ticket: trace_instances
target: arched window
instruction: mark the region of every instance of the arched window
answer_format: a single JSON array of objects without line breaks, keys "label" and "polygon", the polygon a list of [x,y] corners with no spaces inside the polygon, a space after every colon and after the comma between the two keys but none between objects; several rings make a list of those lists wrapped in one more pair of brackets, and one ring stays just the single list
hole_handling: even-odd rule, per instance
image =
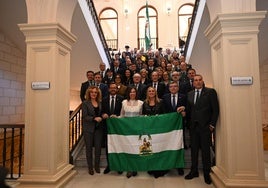
[{"label": "arched window", "polygon": [[116,11],[114,9],[110,8],[106,8],[100,12],[99,18],[102,29],[107,43],[109,49],[116,50],[118,49],[118,15]]},{"label": "arched window", "polygon": [[[149,23],[151,40],[150,39],[152,49],[157,49],[158,47],[158,17],[157,12],[155,8],[151,6],[148,6],[149,19]],[[138,47],[140,50],[143,46],[144,49],[146,49],[145,36],[146,18],[146,6],[145,6],[141,8],[138,13],[138,22],[137,20],[138,26]]]},{"label": "arched window", "polygon": [[190,25],[192,17],[193,10],[194,6],[193,4],[185,4],[181,6],[178,11],[178,27],[179,35],[178,33],[179,40],[179,44],[180,48],[184,48],[183,47],[186,41]]}]

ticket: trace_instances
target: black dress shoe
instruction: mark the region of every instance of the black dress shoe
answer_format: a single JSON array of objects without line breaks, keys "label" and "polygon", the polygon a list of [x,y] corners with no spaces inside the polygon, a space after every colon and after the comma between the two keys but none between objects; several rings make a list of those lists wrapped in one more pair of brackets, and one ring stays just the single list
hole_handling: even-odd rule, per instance
[{"label": "black dress shoe", "polygon": [[211,184],[212,182],[211,177],[210,179],[210,175],[204,175],[204,179],[206,184]]},{"label": "black dress shoe", "polygon": [[99,167],[95,167],[95,169],[96,173],[100,173],[100,168]]},{"label": "black dress shoe", "polygon": [[119,174],[120,174],[124,173],[121,171],[116,172]]},{"label": "black dress shoe", "polygon": [[182,176],[184,175],[184,170],[182,168],[178,168],[177,170],[179,175]]},{"label": "black dress shoe", "polygon": [[200,177],[199,176],[198,172],[193,173],[195,172],[191,172],[185,176],[185,179],[188,180],[192,179],[196,177]]},{"label": "black dress shoe", "polygon": [[108,174],[110,172],[110,168],[108,167],[106,167],[103,173],[106,174]]},{"label": "black dress shoe", "polygon": [[127,172],[126,177],[129,178],[132,176],[132,172]]},{"label": "black dress shoe", "polygon": [[137,176],[137,172],[135,171],[133,171],[132,174],[132,176]]},{"label": "black dress shoe", "polygon": [[88,172],[90,175],[94,175],[94,173],[93,169],[89,169]]}]

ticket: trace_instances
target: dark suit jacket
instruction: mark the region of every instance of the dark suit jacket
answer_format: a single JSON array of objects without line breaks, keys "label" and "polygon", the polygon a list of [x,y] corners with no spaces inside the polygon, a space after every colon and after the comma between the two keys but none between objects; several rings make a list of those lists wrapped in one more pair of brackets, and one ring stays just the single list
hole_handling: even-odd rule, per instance
[{"label": "dark suit jacket", "polygon": [[[157,89],[157,93],[159,98],[162,98],[165,93],[166,87],[164,83],[160,82],[158,82]],[[149,83],[147,86],[147,89],[150,85],[151,86],[153,87],[153,83]]]},{"label": "dark suit jacket", "polygon": [[[137,93],[138,99],[143,101],[144,99],[145,101],[146,95],[147,86],[145,84],[141,84],[141,82],[138,87]],[[135,85],[133,84],[129,85],[132,87],[135,87]]]},{"label": "dark suit jacket", "polygon": [[102,98],[106,97],[108,94],[108,86],[106,84],[102,83],[100,83],[99,88],[101,90],[102,94]]},{"label": "dark suit jacket", "polygon": [[106,75],[104,79],[104,83],[108,85],[113,82],[114,82],[114,76],[111,78],[110,78]]},{"label": "dark suit jacket", "polygon": [[[165,113],[175,112],[178,110],[174,109],[173,108],[171,102],[171,95],[173,94],[169,93],[167,95],[166,93],[163,97],[163,100]],[[176,109],[177,108],[181,106],[186,106],[186,96],[182,94],[178,93],[177,101],[176,105]]]},{"label": "dark suit jacket", "polygon": [[82,102],[86,99],[85,98],[86,90],[89,88],[87,87],[94,85],[94,81],[93,80],[91,85],[90,85],[88,81],[84,82],[81,84],[80,94],[80,98]]},{"label": "dark suit jacket", "polygon": [[[110,109],[111,111],[110,106],[110,95],[109,95],[105,97],[102,102],[102,114],[107,113],[109,116],[112,115]],[[124,98],[120,95],[116,95],[115,105],[114,114],[118,116],[120,115],[121,110],[122,106],[122,102]]]},{"label": "dark suit jacket", "polygon": [[195,90],[193,90],[188,93],[186,110],[187,118],[191,122],[190,126],[194,126],[195,123],[199,123],[197,124],[201,126],[206,126],[213,125],[215,128],[219,113],[219,106],[217,96],[217,94],[215,90],[211,88],[208,88],[204,87],[196,104],[194,104],[194,100]]},{"label": "dark suit jacket", "polygon": [[143,103],[143,107],[142,114],[145,115],[152,115],[163,114],[164,112],[164,108],[162,100],[160,100],[160,102],[155,104],[155,106],[151,106],[146,102]]},{"label": "dark suit jacket", "polygon": [[96,126],[96,122],[94,120],[95,117],[101,117],[101,113],[102,107],[100,103],[99,106],[99,110],[98,114],[96,114],[93,106],[91,102],[92,101],[84,100],[82,104],[82,122],[83,132],[89,132],[93,133],[95,130]]}]

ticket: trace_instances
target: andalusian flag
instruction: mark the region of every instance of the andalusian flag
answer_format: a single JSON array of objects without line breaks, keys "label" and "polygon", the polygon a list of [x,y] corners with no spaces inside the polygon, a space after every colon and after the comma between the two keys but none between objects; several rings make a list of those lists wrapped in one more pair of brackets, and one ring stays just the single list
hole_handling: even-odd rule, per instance
[{"label": "andalusian flag", "polygon": [[126,117],[124,118],[110,118],[107,120],[108,126],[108,157],[110,169],[116,171],[139,171],[160,170],[164,170],[176,168],[183,168],[184,166],[183,132],[182,127],[182,116],[176,112],[171,113],[153,116]]},{"label": "andalusian flag", "polygon": [[146,12],[145,23],[146,21],[145,26],[145,38],[146,50],[150,50],[149,49],[151,45],[151,41],[150,30],[149,17],[148,2],[147,0],[146,3]]}]

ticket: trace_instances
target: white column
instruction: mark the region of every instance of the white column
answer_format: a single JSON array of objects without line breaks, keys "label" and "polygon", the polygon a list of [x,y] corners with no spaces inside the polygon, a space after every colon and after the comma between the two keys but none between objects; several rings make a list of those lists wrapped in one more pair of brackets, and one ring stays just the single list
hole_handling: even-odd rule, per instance
[{"label": "white column", "polygon": [[[204,34],[210,39],[212,62],[212,68],[214,85],[218,93],[220,105],[220,116],[216,132],[216,165],[212,170],[212,179],[216,187],[226,187],[230,188],[237,187],[250,187],[254,188],[261,187],[267,187],[268,183],[265,179],[264,169],[263,146],[261,124],[260,86],[258,52],[258,27],[261,21],[265,16],[266,12],[253,12],[249,13],[239,13],[219,14],[216,18],[210,25]],[[230,78],[236,76],[246,76],[253,77],[253,85],[231,85]]]},{"label": "white column", "polygon": [[[69,165],[69,110],[70,76],[70,55],[71,47],[77,38],[60,25],[55,23],[49,23],[47,24],[20,24],[19,26],[26,38],[27,47],[26,70],[25,123],[25,137],[24,160],[24,174],[19,180],[20,184],[19,187],[61,187],[77,172],[73,170],[73,165]],[[49,82],[49,89],[41,90],[33,90],[31,84],[34,82]]]}]

